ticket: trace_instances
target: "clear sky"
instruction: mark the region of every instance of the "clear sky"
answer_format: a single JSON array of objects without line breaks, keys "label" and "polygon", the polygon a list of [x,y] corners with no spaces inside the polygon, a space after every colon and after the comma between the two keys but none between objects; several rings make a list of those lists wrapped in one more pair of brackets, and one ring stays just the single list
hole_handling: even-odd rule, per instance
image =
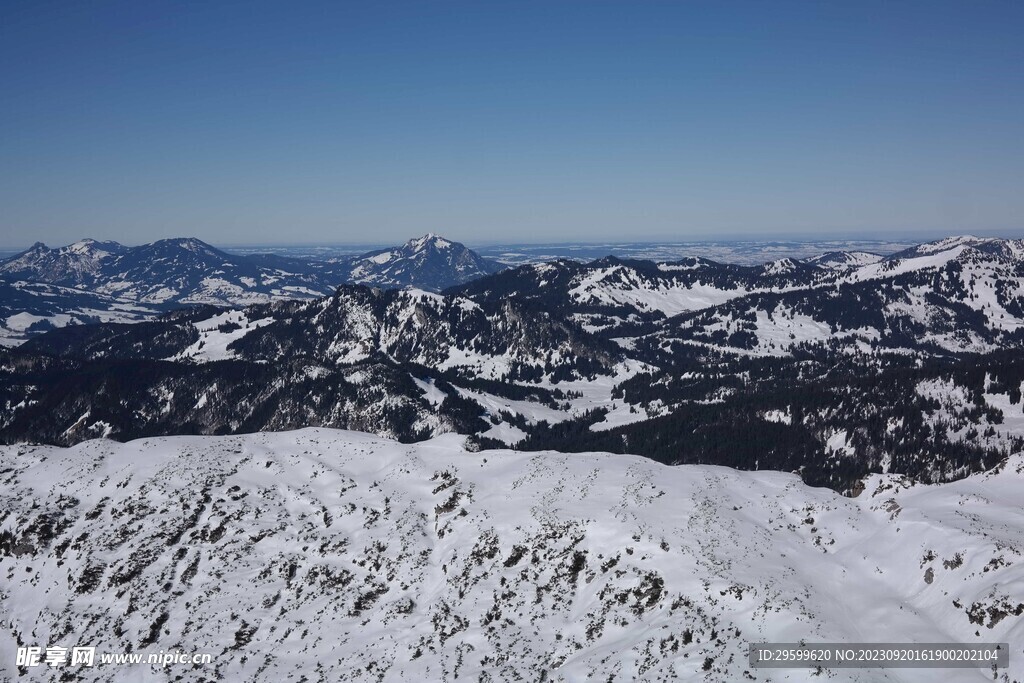
[{"label": "clear sky", "polygon": [[830,237],[964,233],[1021,235],[1024,225],[1024,2],[851,1],[505,2],[383,1],[209,2],[1,0],[0,5],[0,245],[61,244],[86,236],[135,244],[163,237],[192,235],[213,243],[396,242],[431,230],[465,242],[809,236]]}]

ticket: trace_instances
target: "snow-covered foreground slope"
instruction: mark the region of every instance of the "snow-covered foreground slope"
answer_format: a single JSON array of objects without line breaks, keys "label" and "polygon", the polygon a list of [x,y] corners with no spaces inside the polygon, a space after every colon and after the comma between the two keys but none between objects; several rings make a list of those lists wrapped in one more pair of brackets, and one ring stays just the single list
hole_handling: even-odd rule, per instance
[{"label": "snow-covered foreground slope", "polygon": [[[1008,681],[1024,678],[1024,511],[1020,508],[1024,458],[1015,455],[998,471],[939,486],[908,486],[897,478],[876,476],[857,500],[805,486],[793,475],[698,466],[665,467],[641,458],[600,454],[465,452],[454,435],[410,446],[355,432],[309,429],[296,432],[225,437],[177,437],[129,442],[91,441],[72,448],[9,446],[0,450],[0,679],[16,679],[14,650],[21,645],[94,645],[102,652],[210,652],[214,663],[199,667],[131,665],[68,669],[85,680],[229,680],[233,681],[454,680],[784,680],[930,681],[948,677],[949,671],[844,669],[816,678],[810,670],[747,670],[746,643],[753,641],[1008,641],[1012,647]],[[958,670],[957,681],[993,680],[991,672]],[[61,672],[38,667],[31,678],[57,680]]]}]

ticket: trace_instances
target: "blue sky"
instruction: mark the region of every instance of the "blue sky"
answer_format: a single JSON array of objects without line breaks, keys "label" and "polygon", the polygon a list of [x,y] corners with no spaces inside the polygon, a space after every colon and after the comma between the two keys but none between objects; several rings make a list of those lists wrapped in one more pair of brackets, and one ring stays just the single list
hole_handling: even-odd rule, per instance
[{"label": "blue sky", "polygon": [[1024,226],[1024,2],[443,2],[61,2],[6,0],[0,9],[0,245],[63,244],[85,236],[135,243],[190,234],[214,243],[394,242],[432,230],[466,242],[939,235],[957,233],[1021,235]]}]

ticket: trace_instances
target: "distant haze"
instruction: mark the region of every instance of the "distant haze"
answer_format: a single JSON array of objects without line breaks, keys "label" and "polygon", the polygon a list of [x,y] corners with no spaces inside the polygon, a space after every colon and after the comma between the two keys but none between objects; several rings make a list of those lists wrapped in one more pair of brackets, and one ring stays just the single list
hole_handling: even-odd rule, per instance
[{"label": "distant haze", "polygon": [[213,244],[396,244],[431,230],[470,245],[527,242],[749,238],[929,238],[950,234],[1021,236],[1024,222],[1024,3],[919,2],[451,3],[297,3],[47,3],[16,0],[5,4],[0,23],[0,247],[69,243],[85,236],[137,245],[165,237],[193,235]]}]

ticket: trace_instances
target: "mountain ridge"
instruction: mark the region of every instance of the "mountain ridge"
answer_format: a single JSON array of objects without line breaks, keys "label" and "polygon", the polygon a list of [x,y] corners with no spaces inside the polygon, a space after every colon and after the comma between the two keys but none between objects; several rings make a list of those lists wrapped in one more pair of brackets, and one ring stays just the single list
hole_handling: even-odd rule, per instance
[{"label": "mountain ridge", "polygon": [[976,246],[956,241],[849,269],[781,261],[759,266],[734,266],[697,258],[665,263],[607,258],[588,263],[565,260],[510,269],[435,293],[344,284],[322,299],[280,301],[234,309],[211,307],[167,313],[140,325],[106,324],[66,327],[38,335],[0,357],[0,440],[71,444],[101,435],[121,440],[157,434],[241,432],[315,425],[366,429],[412,442],[454,430],[480,447],[634,452],[663,462],[728,464],[738,468],[799,471],[806,482],[851,492],[872,472],[896,472],[927,481],[950,481],[986,468],[1024,445],[1020,398],[1024,370],[1024,260],[1016,242],[988,240]]},{"label": "mountain ridge", "polygon": [[[91,309],[102,308],[105,301],[114,300],[150,311],[150,315],[188,305],[241,306],[287,299],[310,299],[331,294],[338,285],[361,283],[388,288],[417,287],[435,292],[499,270],[504,266],[482,258],[459,243],[429,234],[398,247],[340,260],[303,259],[266,254],[240,256],[218,249],[194,237],[164,239],[135,247],[86,239],[53,250],[41,242],[0,262],[0,281],[16,287],[18,283],[64,287],[72,294],[66,305],[67,321],[87,321],[89,313],[74,313],[76,303],[90,296]],[[56,307],[53,301],[35,302],[26,294],[19,297],[20,309],[13,308],[12,301],[0,301],[0,341],[9,344],[25,340],[25,328],[3,325],[3,321],[22,312],[58,325],[64,320],[47,314]],[[380,258],[383,253],[392,256],[385,260]]]}]

